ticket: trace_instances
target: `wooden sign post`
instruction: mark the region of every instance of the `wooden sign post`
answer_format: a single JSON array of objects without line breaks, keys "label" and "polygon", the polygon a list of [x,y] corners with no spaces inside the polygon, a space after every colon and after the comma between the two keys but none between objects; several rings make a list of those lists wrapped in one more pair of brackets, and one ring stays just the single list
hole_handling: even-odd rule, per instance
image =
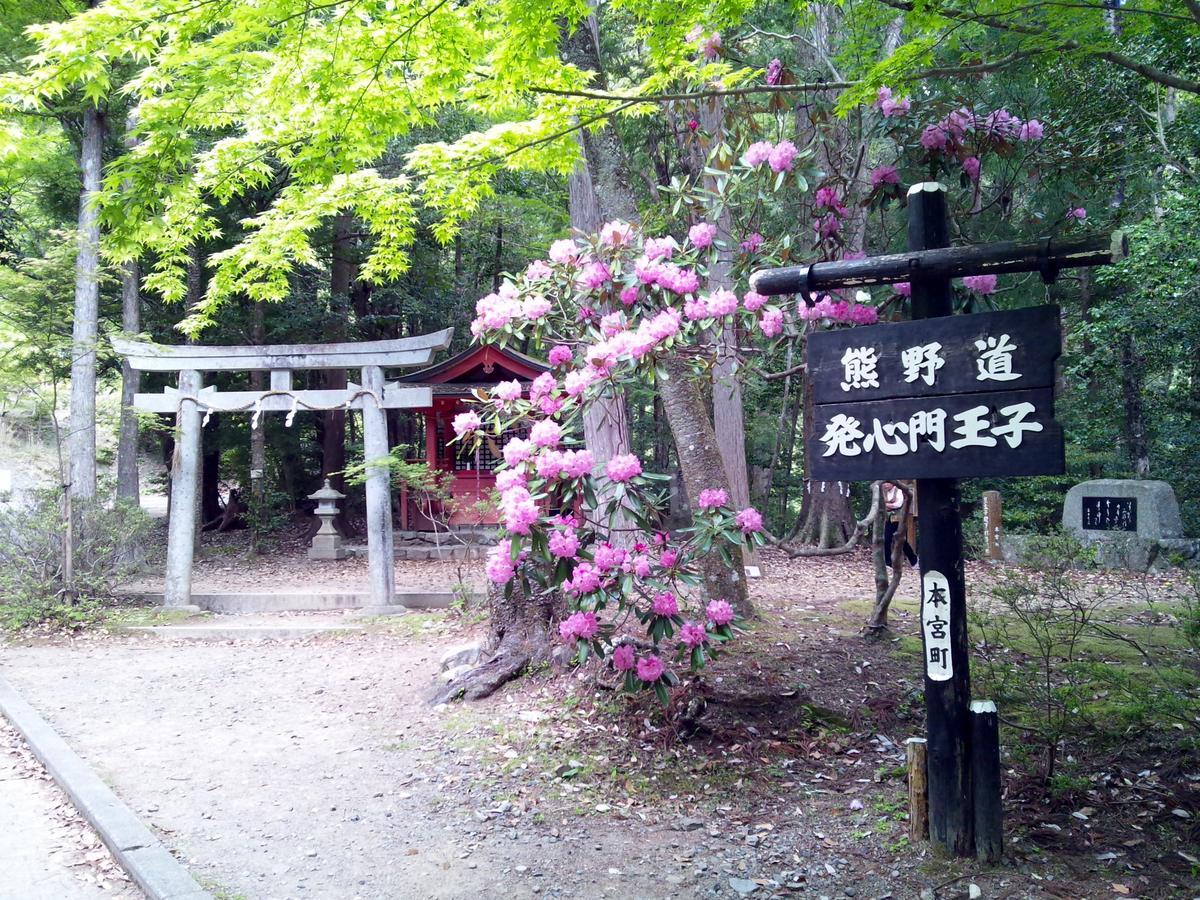
[{"label": "wooden sign post", "polygon": [[973,754],[971,705],[962,536],[958,481],[959,477],[1058,474],[1064,471],[1063,435],[1053,416],[1054,365],[1061,348],[1059,310],[1054,306],[953,317],[951,278],[981,273],[1037,271],[1050,283],[1061,268],[1110,263],[1126,254],[1122,234],[1061,242],[1006,243],[950,249],[945,187],[928,181],[908,190],[908,253],[758,272],[750,281],[755,291],[769,295],[813,292],[910,281],[913,321],[809,333],[807,341],[807,366],[814,403],[814,426],[809,443],[810,479],[839,481],[915,478],[920,518],[917,543],[922,587],[921,621],[927,726],[926,759],[929,836],[932,843],[960,857],[976,854],[976,809],[983,812],[984,855],[990,860],[999,854],[999,751]]},{"label": "wooden sign post", "polygon": [[984,538],[984,557],[989,560],[998,561],[1003,559],[1002,541],[1003,537],[1002,514],[1002,500],[1000,491],[983,491],[982,496],[983,505],[982,510]]}]

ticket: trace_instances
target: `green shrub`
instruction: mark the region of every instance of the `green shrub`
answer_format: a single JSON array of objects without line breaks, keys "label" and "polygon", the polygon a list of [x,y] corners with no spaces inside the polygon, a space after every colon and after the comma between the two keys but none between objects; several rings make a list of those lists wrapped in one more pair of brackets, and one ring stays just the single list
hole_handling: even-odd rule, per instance
[{"label": "green shrub", "polygon": [[45,491],[36,493],[28,504],[6,504],[0,511],[0,623],[16,629],[47,621],[72,628],[92,619],[102,604],[113,599],[116,586],[136,565],[136,549],[146,539],[151,521],[139,507],[125,500],[74,502],[78,534],[73,561],[73,574],[68,585],[64,572],[64,551],[67,533],[61,491]]}]

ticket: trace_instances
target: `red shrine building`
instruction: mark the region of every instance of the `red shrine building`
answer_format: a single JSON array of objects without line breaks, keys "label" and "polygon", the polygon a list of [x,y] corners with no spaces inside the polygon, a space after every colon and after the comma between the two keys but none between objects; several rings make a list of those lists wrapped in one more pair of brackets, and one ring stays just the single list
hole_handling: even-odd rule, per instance
[{"label": "red shrine building", "polygon": [[[438,364],[396,379],[399,384],[431,387],[433,407],[413,409],[409,414],[423,418],[423,458],[419,448],[410,458],[427,460],[431,468],[453,473],[450,491],[452,497],[448,518],[442,503],[434,511],[439,522],[455,526],[494,525],[499,522],[498,510],[484,507],[496,487],[494,469],[502,460],[502,448],[511,437],[527,437],[525,428],[515,429],[500,436],[488,435],[477,449],[471,450],[451,442],[454,437],[452,422],[455,415],[469,410],[473,390],[477,388],[491,389],[497,382],[519,380],[527,392],[531,381],[550,367],[543,362],[514,350],[487,345],[472,347]],[[423,493],[402,488],[400,492],[400,529],[420,531],[432,529],[429,498]]]}]

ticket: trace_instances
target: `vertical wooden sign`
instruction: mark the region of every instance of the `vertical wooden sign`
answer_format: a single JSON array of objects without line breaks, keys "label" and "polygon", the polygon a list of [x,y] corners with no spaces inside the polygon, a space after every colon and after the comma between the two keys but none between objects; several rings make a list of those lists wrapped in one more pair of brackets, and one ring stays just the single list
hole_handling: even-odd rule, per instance
[{"label": "vertical wooden sign", "polygon": [[986,559],[998,561],[1003,559],[1002,540],[1002,502],[1000,493],[996,491],[985,491],[982,495],[983,505],[984,555]]}]

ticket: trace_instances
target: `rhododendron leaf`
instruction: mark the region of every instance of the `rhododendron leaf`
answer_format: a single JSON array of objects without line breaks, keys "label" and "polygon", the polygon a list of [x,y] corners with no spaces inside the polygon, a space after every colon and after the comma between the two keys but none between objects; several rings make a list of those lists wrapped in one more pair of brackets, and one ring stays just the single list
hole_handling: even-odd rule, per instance
[{"label": "rhododendron leaf", "polygon": [[669,707],[669,694],[666,685],[661,680],[654,683],[654,691],[659,701],[664,708]]}]

